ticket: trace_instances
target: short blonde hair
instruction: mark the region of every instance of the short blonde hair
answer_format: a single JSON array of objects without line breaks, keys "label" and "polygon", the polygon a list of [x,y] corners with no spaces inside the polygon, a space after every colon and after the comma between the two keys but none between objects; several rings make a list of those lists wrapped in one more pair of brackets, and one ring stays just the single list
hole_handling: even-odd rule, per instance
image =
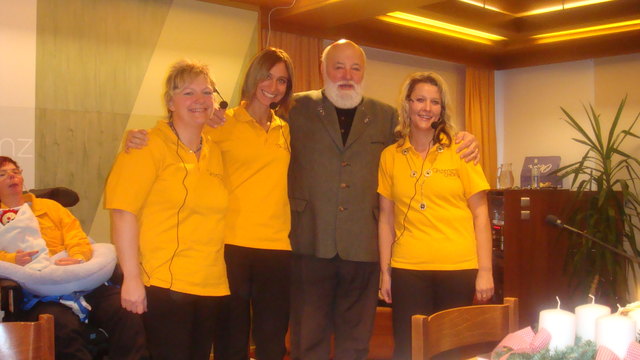
[{"label": "short blonde hair", "polygon": [[175,91],[182,88],[195,79],[201,76],[205,77],[212,88],[215,88],[215,84],[209,73],[208,66],[199,62],[187,59],[183,59],[175,63],[171,66],[165,82],[165,87],[163,97],[169,119],[172,119],[172,112],[170,109],[170,104]]},{"label": "short blonde hair", "polygon": [[[404,140],[410,133],[409,101],[416,86],[421,83],[431,84],[437,88],[440,94],[441,100],[441,112],[437,127],[434,134],[434,142],[443,145],[451,145],[452,135],[455,131],[451,121],[451,111],[449,108],[449,99],[447,86],[444,80],[438,74],[431,72],[418,72],[410,75],[403,84],[399,99],[399,123],[393,132],[399,141],[399,146],[404,145]],[[440,135],[444,135],[448,143],[443,143]]]},{"label": "short blonde hair", "polygon": [[288,73],[288,80],[285,94],[279,103],[279,112],[285,113],[290,109],[293,92],[294,68],[289,55],[283,50],[275,48],[266,48],[258,53],[252,60],[248,70],[245,75],[241,94],[242,100],[249,101],[254,97],[258,84],[268,78],[271,69],[279,63],[283,63]]}]

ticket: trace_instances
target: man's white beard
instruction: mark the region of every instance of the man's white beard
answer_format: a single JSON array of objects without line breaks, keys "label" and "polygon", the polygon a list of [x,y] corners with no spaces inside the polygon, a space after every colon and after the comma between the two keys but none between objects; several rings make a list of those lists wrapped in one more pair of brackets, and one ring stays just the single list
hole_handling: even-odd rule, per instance
[{"label": "man's white beard", "polygon": [[[362,99],[362,84],[357,84],[352,81],[342,81],[335,83],[330,80],[324,73],[323,75],[325,96],[338,108],[347,109],[354,108],[359,105]],[[343,90],[338,87],[342,84],[349,84],[353,85],[353,89]]]}]

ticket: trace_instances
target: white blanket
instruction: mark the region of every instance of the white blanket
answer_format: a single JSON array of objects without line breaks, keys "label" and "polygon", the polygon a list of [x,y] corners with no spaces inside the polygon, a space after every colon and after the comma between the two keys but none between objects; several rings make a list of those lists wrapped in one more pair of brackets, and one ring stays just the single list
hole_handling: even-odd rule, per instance
[{"label": "white blanket", "polygon": [[113,245],[104,243],[92,244],[93,250],[93,255],[91,260],[81,264],[65,266],[58,266],[54,264],[56,259],[69,256],[65,251],[61,252],[52,257],[48,257],[48,250],[39,230],[39,225],[35,216],[28,205],[24,203],[13,221],[4,226],[0,226],[0,249],[9,252],[15,252],[18,248],[25,251],[34,250],[40,251],[32,262],[25,266],[21,266],[0,260],[0,277],[12,279],[20,284],[23,288],[32,293],[39,296],[64,295],[77,291],[90,291],[106,281],[111,277],[116,263],[116,253]]},{"label": "white blanket", "polygon": [[12,253],[16,252],[19,249],[26,251],[38,250],[38,253],[32,257],[32,261],[24,267],[34,270],[39,271],[49,266],[51,263],[45,241],[42,237],[39,228],[39,224],[29,205],[25,202],[19,209],[15,219],[3,226],[0,224],[0,250],[6,251]]}]

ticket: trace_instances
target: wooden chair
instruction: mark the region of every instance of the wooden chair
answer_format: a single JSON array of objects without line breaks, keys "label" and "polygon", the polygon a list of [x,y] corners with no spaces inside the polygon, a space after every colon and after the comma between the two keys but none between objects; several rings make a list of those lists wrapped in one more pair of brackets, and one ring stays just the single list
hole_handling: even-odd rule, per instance
[{"label": "wooden chair", "polygon": [[9,360],[54,360],[54,321],[53,316],[46,314],[39,316],[38,322],[0,322],[0,359]]},{"label": "wooden chair", "polygon": [[508,333],[516,331],[518,327],[518,298],[504,298],[504,304],[498,305],[479,305],[449,309],[434,314],[430,316],[416,315],[412,316],[412,360],[419,360],[431,359],[435,355],[453,349],[479,344],[493,342],[497,345]]}]

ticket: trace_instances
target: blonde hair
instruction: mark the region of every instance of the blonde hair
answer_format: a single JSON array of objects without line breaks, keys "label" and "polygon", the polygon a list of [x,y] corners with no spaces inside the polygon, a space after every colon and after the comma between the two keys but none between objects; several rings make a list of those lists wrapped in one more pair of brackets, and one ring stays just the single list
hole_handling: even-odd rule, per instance
[{"label": "blonde hair", "polygon": [[209,73],[208,66],[193,60],[184,59],[175,63],[171,66],[165,82],[165,87],[163,96],[165,105],[169,119],[172,119],[172,112],[170,109],[170,104],[175,91],[181,89],[195,79],[201,76],[205,77],[212,88],[215,88],[215,84]]},{"label": "blonde hair", "polygon": [[[438,89],[441,99],[441,112],[437,127],[434,134],[434,143],[446,146],[450,146],[452,139],[452,134],[456,131],[451,123],[451,111],[449,108],[449,99],[447,86],[444,80],[438,74],[431,72],[418,72],[410,75],[403,84],[399,99],[399,122],[394,131],[395,136],[399,141],[398,146],[404,145],[404,140],[410,133],[409,101],[416,86],[421,83],[429,84],[434,86]],[[443,143],[442,135],[447,140]]]},{"label": "blonde hair", "polygon": [[292,62],[290,58],[286,52],[280,49],[274,48],[266,48],[258,53],[252,60],[248,70],[245,75],[241,94],[242,100],[249,101],[253,98],[258,87],[259,83],[267,79],[272,68],[279,63],[283,63],[288,73],[288,78],[286,91],[283,97],[279,102],[279,106],[278,110],[285,113],[290,109],[293,92],[293,82],[294,70]]}]

